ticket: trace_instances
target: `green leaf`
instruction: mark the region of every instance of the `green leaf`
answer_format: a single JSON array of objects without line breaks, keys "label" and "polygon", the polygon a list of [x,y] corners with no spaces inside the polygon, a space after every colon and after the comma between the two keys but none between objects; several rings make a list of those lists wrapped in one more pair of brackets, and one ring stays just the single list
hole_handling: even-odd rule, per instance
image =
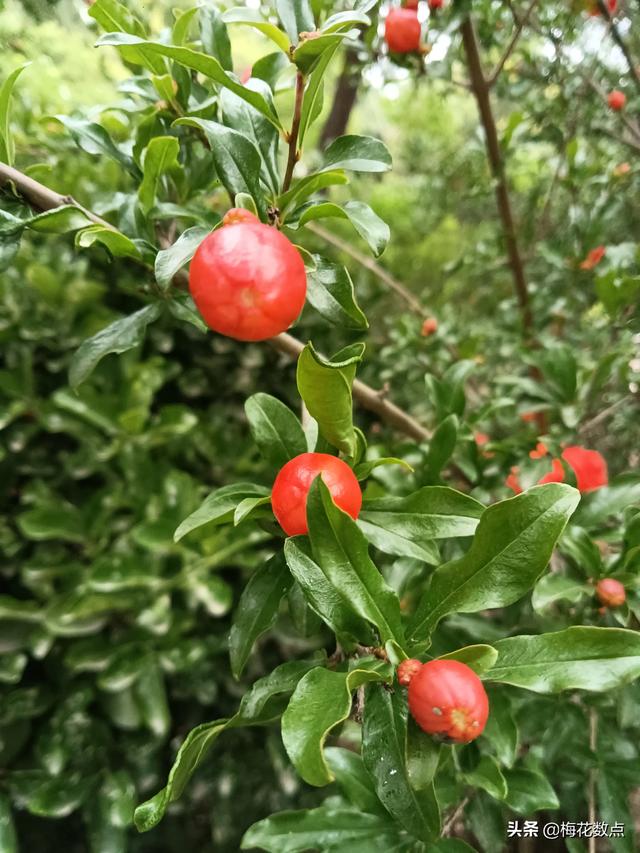
[{"label": "green leaf", "polygon": [[325,747],[324,756],[329,768],[343,795],[347,797],[351,804],[357,806],[361,811],[373,814],[387,814],[376,794],[371,776],[365,768],[362,757],[349,749],[334,747]]},{"label": "green leaf", "polygon": [[53,539],[71,542],[84,542],[86,535],[82,518],[74,506],[60,502],[60,505],[42,506],[25,511],[17,519],[18,527],[25,537],[38,541]]},{"label": "green leaf", "polygon": [[228,71],[233,71],[233,63],[230,40],[223,17],[214,5],[200,6],[199,13],[199,22],[201,42],[204,53],[218,60],[222,68]]},{"label": "green leaf", "polygon": [[114,143],[107,131],[99,124],[82,119],[61,115],[57,115],[53,117],[68,130],[79,148],[91,155],[108,157],[120,165],[138,181],[141,177],[140,170],[131,157],[122,152]]},{"label": "green leaf", "polygon": [[315,269],[307,272],[307,298],[310,304],[326,319],[332,323],[345,328],[359,331],[366,330],[369,326],[368,321],[356,301],[352,280],[346,268],[342,265],[333,263],[318,255],[314,255]]},{"label": "green leaf", "polygon": [[156,737],[163,738],[168,734],[171,720],[163,674],[157,662],[150,658],[142,668],[134,686],[136,700],[143,722]]},{"label": "green leaf", "polygon": [[199,245],[210,232],[209,228],[201,226],[194,226],[185,230],[169,248],[159,251],[155,260],[155,276],[158,284],[162,290],[167,290],[171,285],[173,278],[180,269],[190,261]]},{"label": "green leaf", "polygon": [[[324,33],[336,32],[345,29],[351,29],[358,26],[367,26],[371,24],[371,20],[362,9],[354,9],[336,13],[327,18],[320,29]],[[371,8],[376,4],[376,0],[368,6]]]},{"label": "green leaf", "polygon": [[[130,37],[135,37],[137,41],[143,41],[146,34],[143,24],[118,0],[96,0],[89,9],[89,15],[95,19],[106,32],[113,35],[122,34],[125,40],[128,33]],[[166,70],[163,60],[154,55],[131,46],[121,48],[123,57],[127,62],[144,66],[157,75],[163,75]]]},{"label": "green leaf", "polygon": [[310,538],[314,559],[333,586],[350,602],[353,609],[363,618],[375,625],[379,632],[382,643],[393,639],[401,648],[404,643],[404,634],[401,622],[398,596],[387,585],[378,570],[369,557],[367,541],[354,520],[335,505],[328,490],[321,477],[317,477],[311,487],[307,501],[307,514]]},{"label": "green leaf", "polygon": [[273,396],[263,393],[257,393],[248,398],[245,404],[245,410],[252,436],[264,458],[272,465],[278,469],[295,457],[307,451],[306,437],[298,418],[286,405]]},{"label": "green leaf", "polygon": [[139,260],[141,257],[140,251],[133,241],[123,234],[115,229],[97,224],[83,229],[76,234],[75,243],[76,247],[85,248],[93,246],[96,242],[104,245],[113,256],[120,257],[131,257]]},{"label": "green leaf", "polygon": [[390,170],[392,165],[391,156],[385,145],[379,140],[370,136],[347,135],[336,138],[329,146],[324,153],[324,164],[321,171],[337,169],[365,172],[384,172]]},{"label": "green leaf", "polygon": [[[265,186],[269,188],[275,197],[278,193],[280,184],[278,161],[279,134],[275,127],[257,110],[228,89],[223,89],[221,94],[220,103],[225,124],[231,128],[241,133],[252,141],[260,154],[261,160],[260,173]],[[252,80],[245,85],[258,90],[262,89],[262,93],[267,101],[271,96],[268,85],[258,80]]]},{"label": "green leaf", "polygon": [[329,784],[333,778],[323,752],[324,743],[331,730],[349,716],[352,703],[351,693],[366,683],[373,681],[384,681],[389,684],[393,677],[393,669],[389,663],[375,659],[357,661],[356,667],[349,672],[335,672],[319,667],[311,671],[300,680],[282,717],[282,739],[288,755],[300,776],[309,784],[319,786]]},{"label": "green leaf", "polygon": [[373,778],[377,794],[386,809],[406,831],[419,840],[428,842],[438,837],[440,830],[439,810],[432,782],[417,787],[410,775],[407,760],[407,722],[408,710],[405,696],[401,690],[390,692],[378,685],[373,685],[366,690],[362,737],[362,752],[365,765]]},{"label": "green leaf", "polygon": [[14,158],[14,145],[10,130],[10,118],[11,98],[13,89],[17,80],[20,75],[30,63],[26,63],[11,72],[0,88],[0,160],[12,167]]},{"label": "green leaf", "polygon": [[559,574],[547,574],[540,579],[534,588],[532,595],[532,607],[537,613],[541,613],[558,601],[568,601],[572,603],[578,602],[583,596],[589,592],[589,588],[586,584]]},{"label": "green leaf", "polygon": [[255,62],[252,67],[251,75],[253,79],[260,79],[267,83],[271,90],[275,91],[276,85],[279,78],[284,69],[289,66],[289,58],[280,51],[278,51],[262,57]]},{"label": "green leaf", "polygon": [[224,486],[211,492],[200,507],[183,520],[174,533],[174,541],[177,542],[190,532],[209,523],[223,524],[232,520],[236,508],[240,502],[247,498],[269,496],[269,490],[259,485],[241,482]]},{"label": "green leaf", "polygon": [[483,755],[475,768],[471,771],[464,774],[464,780],[470,785],[484,790],[497,800],[505,800],[508,790],[507,783],[504,776],[494,758],[487,755]]},{"label": "green leaf", "polygon": [[284,547],[284,555],[291,572],[301,588],[310,607],[334,632],[338,637],[345,638],[351,642],[360,642],[364,644],[373,644],[375,637],[367,621],[358,615],[351,602],[331,581],[320,566],[307,553],[308,547],[306,537],[287,538]]},{"label": "green leaf", "polygon": [[611,517],[617,515],[629,505],[640,503],[640,478],[635,474],[616,478],[613,483],[584,496],[575,519],[576,523],[586,528],[602,525]]},{"label": "green leaf", "polygon": [[197,14],[206,14],[209,10],[205,7],[194,7],[184,11],[178,9],[172,11],[176,19],[173,25],[172,32],[172,42],[177,45],[183,45],[188,39],[192,21]]},{"label": "green leaf", "polygon": [[142,211],[147,215],[155,203],[160,180],[170,170],[178,167],[179,142],[177,138],[172,136],[159,136],[152,138],[146,149],[143,165],[143,178],[138,190],[138,196]]},{"label": "green leaf", "polygon": [[248,725],[258,725],[268,722],[280,714],[273,702],[280,703],[281,697],[291,694],[300,679],[310,670],[322,664],[321,660],[309,661],[292,661],[281,665],[268,675],[257,681],[243,698],[238,711],[233,717],[202,724],[191,731],[180,748],[169,774],[166,787],[135,810],[134,820],[138,831],[148,831],[160,822],[169,804],[179,798],[193,773],[202,762],[220,734],[227,729]]},{"label": "green leaf", "polygon": [[368,478],[375,469],[382,466],[393,465],[400,465],[408,472],[413,473],[415,469],[404,460],[394,457],[383,457],[359,463],[355,466],[354,471],[358,480],[362,481]]},{"label": "green leaf", "polygon": [[325,53],[332,55],[337,46],[339,46],[347,36],[347,33],[335,34],[323,34],[309,38],[302,39],[292,54],[293,61],[299,70],[306,75],[310,74],[314,68],[320,61]]},{"label": "green leaf", "polygon": [[240,676],[256,640],[270,628],[275,622],[281,600],[288,591],[293,581],[281,552],[256,570],[245,587],[235,612],[229,639],[229,648],[232,672],[236,680]]},{"label": "green leaf", "polygon": [[321,113],[323,100],[323,81],[327,67],[340,46],[341,42],[336,42],[323,53],[309,75],[304,94],[299,131],[299,146],[302,147],[303,141],[309,128]]},{"label": "green leaf", "polygon": [[223,21],[228,24],[243,24],[251,27],[261,32],[278,46],[280,50],[288,56],[290,43],[285,33],[273,24],[266,21],[258,11],[248,8],[241,7],[228,10],[222,16]]},{"label": "green leaf", "polygon": [[511,706],[505,689],[488,689],[490,713],[482,737],[489,741],[499,762],[507,767],[512,767],[517,758],[519,738],[518,729],[511,711]]},{"label": "green leaf", "polygon": [[90,375],[103,357],[112,353],[120,354],[129,350],[142,343],[147,326],[159,318],[162,308],[161,303],[153,303],[128,316],[116,321],[82,343],[73,356],[69,371],[69,381],[72,388],[77,389]]},{"label": "green leaf", "polygon": [[43,233],[53,233],[60,234],[78,230],[94,223],[82,210],[74,205],[65,205],[37,215],[25,221],[24,224],[31,229]]},{"label": "green leaf", "polygon": [[206,135],[220,181],[232,197],[240,193],[247,193],[253,198],[261,215],[265,210],[265,202],[260,183],[261,155],[253,141],[246,136],[217,122],[195,118],[180,118],[173,124],[192,126],[201,129]]},{"label": "green leaf", "polygon": [[252,497],[243,499],[237,506],[234,512],[233,519],[234,526],[238,526],[244,520],[252,516],[267,517],[271,515],[271,510],[260,512],[256,511],[263,506],[271,506],[271,496],[267,495],[262,497]]},{"label": "green leaf", "polygon": [[[300,228],[311,221],[326,218],[338,218],[348,220],[357,232],[367,243],[374,255],[378,257],[384,252],[390,237],[390,231],[388,225],[365,203],[358,201],[349,201],[342,207],[332,202],[324,202],[312,204],[301,210],[297,224]],[[295,220],[288,226],[293,227]]]},{"label": "green leaf", "polygon": [[[286,211],[295,203],[300,203],[301,200],[327,187],[335,185],[342,185],[350,183],[347,177],[343,170],[334,170],[325,172],[309,174],[294,183],[293,187],[278,197],[277,204],[286,222]],[[320,256],[314,256],[316,259]]]},{"label": "green leaf", "polygon": [[18,841],[13,819],[10,798],[3,793],[0,793],[0,849],[5,853],[18,853]]},{"label": "green leaf", "polygon": [[556,542],[579,501],[579,493],[571,487],[563,484],[549,484],[536,487],[523,494],[490,507],[483,513],[471,547],[462,558],[446,564],[436,570],[411,622],[410,635],[415,643],[427,641],[430,633],[445,615],[455,612],[469,613],[494,607],[503,607],[521,598],[544,571]]},{"label": "green leaf", "polygon": [[354,456],[357,448],[357,440],[352,418],[352,386],[356,371],[357,364],[361,361],[364,350],[364,344],[354,344],[340,351],[330,360],[325,359],[318,354],[310,341],[299,356],[297,368],[297,384],[299,392],[311,416],[317,421],[321,435],[330,443],[349,456]]},{"label": "green leaf", "polygon": [[489,671],[495,663],[498,657],[498,653],[493,646],[484,644],[474,644],[440,656],[439,659],[449,659],[456,660],[465,664],[479,675],[483,675]]},{"label": "green leaf", "polygon": [[565,690],[609,691],[640,676],[640,633],[626,629],[574,626],[561,631],[534,636],[524,635],[496,641],[494,645],[499,655],[498,660],[486,676],[488,680],[510,684],[540,693],[553,693]]},{"label": "green leaf", "polygon": [[411,557],[433,564],[439,561],[438,551],[433,547],[432,540],[473,535],[485,507],[469,496],[448,487],[427,486],[406,497],[387,497],[365,502],[357,523],[370,541],[380,550],[388,554]]},{"label": "green leaf", "polygon": [[504,776],[506,780],[508,791],[506,802],[512,809],[527,817],[536,811],[558,809],[560,805],[556,794],[546,777],[535,771],[520,768],[504,771]]},{"label": "green leaf", "polygon": [[459,422],[456,414],[451,414],[438,425],[431,438],[426,459],[426,465],[429,477],[436,480],[451,457],[455,449],[457,439]]},{"label": "green leaf", "polygon": [[226,72],[220,62],[215,57],[183,47],[171,46],[158,42],[149,41],[121,33],[110,33],[98,40],[98,46],[109,45],[121,48],[131,45],[139,46],[140,50],[146,55],[152,55],[157,54],[168,57],[186,67],[203,74],[226,88],[230,89],[257,109],[270,120],[279,131],[283,129],[273,106],[258,93],[242,85],[233,77]]},{"label": "green leaf", "polygon": [[309,0],[275,0],[275,6],[279,17],[286,31],[292,45],[297,45],[299,40],[300,33],[314,31],[316,27],[314,17]]},{"label": "green leaf", "polygon": [[302,853],[306,851],[320,849],[327,851],[353,850],[356,843],[363,842],[372,853],[376,853],[376,848],[371,847],[382,837],[385,843],[385,850],[391,852],[386,833],[393,832],[394,828],[390,821],[380,816],[325,805],[312,810],[280,812],[256,823],[246,832],[242,840],[241,849],[252,850],[256,848],[273,853]]}]

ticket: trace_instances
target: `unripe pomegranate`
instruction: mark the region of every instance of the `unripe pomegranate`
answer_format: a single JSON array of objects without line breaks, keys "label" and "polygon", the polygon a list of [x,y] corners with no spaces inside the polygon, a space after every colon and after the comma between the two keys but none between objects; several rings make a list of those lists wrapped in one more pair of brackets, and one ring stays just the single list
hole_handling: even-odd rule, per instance
[{"label": "unripe pomegranate", "polygon": [[263,340],[284,332],[300,315],[306,296],[306,273],[302,258],[290,241],[275,228],[260,223],[250,211],[235,208],[229,211],[223,219],[223,225],[205,238],[196,251],[189,270],[189,287],[193,299],[206,324],[216,332],[238,340],[249,341]]},{"label": "unripe pomegranate", "polygon": [[358,517],[362,503],[362,492],[357,479],[351,468],[343,461],[337,457],[322,453],[303,453],[286,463],[279,472],[275,479],[272,491],[272,508],[278,522],[289,537],[308,533],[306,510],[308,492],[314,480],[320,474],[336,505],[354,518]]},{"label": "unripe pomegranate", "polygon": [[420,670],[423,665],[422,662],[416,659],[406,659],[400,663],[397,669],[397,675],[399,683],[403,686],[408,686],[414,675]]},{"label": "unripe pomegranate", "polygon": [[464,743],[472,741],[482,733],[488,719],[489,707],[487,695],[480,679],[469,667],[457,660],[432,660],[424,665],[411,679],[408,692],[409,709],[417,724],[427,733],[437,735],[451,742]]},{"label": "unripe pomegranate", "polygon": [[615,111],[621,111],[624,107],[626,103],[626,96],[622,91],[618,90],[612,90],[607,97],[607,101],[610,108]]},{"label": "unripe pomegranate", "polygon": [[624,604],[626,600],[626,592],[622,583],[615,579],[611,578],[607,578],[599,581],[596,586],[596,594],[599,600],[604,606],[612,608],[618,607]]},{"label": "unripe pomegranate", "polygon": [[388,13],[385,23],[385,40],[391,52],[398,53],[408,53],[420,50],[421,28],[416,11],[410,8],[392,8]]}]

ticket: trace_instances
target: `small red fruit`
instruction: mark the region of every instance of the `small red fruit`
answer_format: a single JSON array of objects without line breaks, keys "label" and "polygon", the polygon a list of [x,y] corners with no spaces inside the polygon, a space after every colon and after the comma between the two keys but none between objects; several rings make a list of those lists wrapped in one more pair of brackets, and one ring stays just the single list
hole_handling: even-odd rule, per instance
[{"label": "small red fruit", "polygon": [[408,686],[412,679],[423,666],[422,662],[416,659],[406,659],[400,663],[397,669],[397,675],[399,683],[403,686]]},{"label": "small red fruit", "polygon": [[409,709],[417,724],[427,733],[437,735],[456,743],[467,743],[478,737],[485,727],[489,712],[488,698],[480,679],[468,666],[456,660],[433,660],[423,665],[410,681],[408,695]]},{"label": "small red fruit", "polygon": [[428,0],[429,10],[434,11],[443,8],[444,4],[444,0]]},{"label": "small red fruit", "polygon": [[385,40],[391,52],[398,53],[408,53],[420,50],[421,28],[416,11],[410,8],[392,8],[388,13],[385,23]]},{"label": "small red fruit", "polygon": [[608,484],[608,470],[606,460],[598,451],[590,450],[580,446],[569,446],[562,452],[562,458],[568,463],[575,473],[577,488],[583,494],[600,488]]},{"label": "small red fruit", "polygon": [[421,335],[425,337],[431,336],[437,332],[438,327],[438,323],[435,317],[429,317],[424,320],[421,329]]},{"label": "small red fruit", "polygon": [[307,496],[312,483],[320,474],[336,505],[350,515],[354,519],[358,517],[362,503],[362,492],[357,479],[351,468],[343,461],[337,457],[322,453],[303,453],[286,463],[279,472],[275,479],[272,491],[272,509],[280,525],[288,536],[306,534],[308,530],[306,512]]},{"label": "small red fruit", "polygon": [[607,97],[607,101],[610,108],[615,111],[619,111],[623,109],[626,103],[626,97],[624,93],[619,90],[612,90]]},{"label": "small red fruit", "polygon": [[607,607],[613,608],[618,607],[624,604],[626,600],[626,592],[622,583],[612,578],[607,578],[599,581],[596,586],[596,594],[600,602]]},{"label": "small red fruit", "polygon": [[198,247],[191,263],[189,274],[189,286],[192,298],[207,325],[216,332],[238,340],[249,341],[265,340],[283,332],[296,320],[302,309],[306,296],[306,272],[301,256],[288,239],[275,228],[261,223],[248,211],[233,208],[225,217],[222,226],[207,236]]}]

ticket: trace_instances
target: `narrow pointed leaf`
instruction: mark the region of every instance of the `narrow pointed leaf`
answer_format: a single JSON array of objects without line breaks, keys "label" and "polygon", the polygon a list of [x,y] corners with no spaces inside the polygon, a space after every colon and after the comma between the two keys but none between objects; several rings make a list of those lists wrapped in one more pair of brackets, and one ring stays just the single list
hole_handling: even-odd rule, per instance
[{"label": "narrow pointed leaf", "polygon": [[245,403],[245,410],[251,433],[263,456],[270,464],[279,469],[291,459],[307,451],[306,437],[299,420],[289,407],[273,396],[260,392],[251,396]]},{"label": "narrow pointed leaf", "polygon": [[155,260],[155,276],[158,284],[162,290],[167,290],[171,285],[173,278],[180,269],[190,261],[197,248],[205,237],[210,233],[210,229],[202,226],[194,226],[185,230],[169,248],[159,251]]},{"label": "narrow pointed leaf", "polygon": [[234,483],[215,490],[207,497],[200,507],[183,520],[174,533],[174,541],[177,542],[190,532],[208,523],[220,524],[232,521],[235,509],[241,501],[248,498],[269,496],[269,490],[261,486],[249,483]]}]

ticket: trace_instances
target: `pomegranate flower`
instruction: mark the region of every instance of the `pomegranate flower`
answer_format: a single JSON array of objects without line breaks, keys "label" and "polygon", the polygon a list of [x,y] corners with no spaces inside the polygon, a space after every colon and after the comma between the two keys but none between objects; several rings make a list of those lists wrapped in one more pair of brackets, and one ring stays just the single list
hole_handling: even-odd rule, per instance
[{"label": "pomegranate flower", "polygon": [[589,251],[585,259],[580,264],[580,269],[585,270],[592,270],[602,259],[606,252],[606,248],[603,246],[599,246]]},{"label": "pomegranate flower", "polygon": [[586,493],[600,488],[608,484],[608,472],[606,460],[597,450],[590,450],[580,446],[569,446],[562,452],[562,457],[575,472],[577,487],[581,493]]}]

